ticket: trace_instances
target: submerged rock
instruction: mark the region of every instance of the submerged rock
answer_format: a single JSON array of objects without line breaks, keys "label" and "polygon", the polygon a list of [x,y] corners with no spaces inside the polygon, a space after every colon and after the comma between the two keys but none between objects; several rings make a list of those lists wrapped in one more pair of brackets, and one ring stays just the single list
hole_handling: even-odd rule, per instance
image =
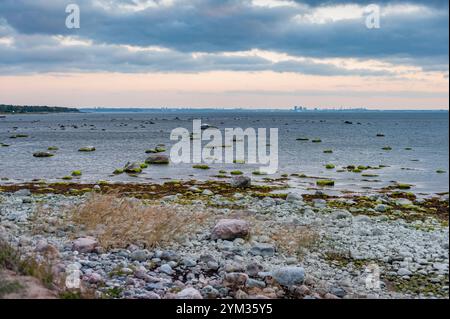
[{"label": "submerged rock", "polygon": [[134,163],[127,163],[124,167],[124,171],[127,173],[141,173],[142,171],[141,164],[137,162],[132,162]]},{"label": "submerged rock", "polygon": [[79,149],[79,152],[92,152],[96,151],[96,148],[93,146],[85,146],[87,147],[83,147]]},{"label": "submerged rock", "polygon": [[34,157],[39,158],[53,157],[54,155],[54,154],[47,152],[35,152],[33,155]]},{"label": "submerged rock", "polygon": [[151,156],[147,158],[145,162],[148,164],[166,165],[170,163],[170,160],[168,156],[166,155],[158,154],[154,154],[156,155],[151,155]]}]

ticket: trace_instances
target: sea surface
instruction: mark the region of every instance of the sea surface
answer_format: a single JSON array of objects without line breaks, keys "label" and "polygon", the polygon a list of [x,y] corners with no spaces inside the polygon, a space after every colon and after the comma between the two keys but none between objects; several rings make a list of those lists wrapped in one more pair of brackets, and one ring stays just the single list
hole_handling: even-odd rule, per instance
[{"label": "sea surface", "polygon": [[[268,176],[253,176],[254,180],[263,182],[264,178],[279,178],[284,174],[300,173],[312,177],[330,178],[336,181],[335,190],[369,192],[398,182],[412,184],[414,192],[427,194],[449,192],[449,121],[448,112],[364,112],[341,112],[232,111],[157,111],[137,113],[79,113],[8,115],[0,120],[0,142],[11,146],[0,148],[0,183],[15,183],[36,180],[59,181],[75,170],[81,170],[83,174],[77,181],[89,183],[101,180],[120,182],[159,182],[167,180],[195,179],[200,180],[214,179],[220,170],[240,170],[250,176],[259,166],[243,164],[212,164],[210,170],[200,170],[192,168],[192,164],[171,164],[167,166],[151,166],[136,178],[125,174],[114,176],[112,172],[130,162],[142,162],[149,156],[144,152],[160,144],[165,144],[168,151],[175,141],[169,141],[172,128],[183,127],[192,130],[192,119],[199,119],[222,130],[226,128],[279,128],[279,169],[277,174]],[[381,169],[364,171],[365,174],[377,174],[377,177],[364,177],[361,173],[339,172],[340,168],[347,165],[388,166]],[[315,187],[315,179],[291,177],[288,182],[290,186],[312,191]],[[51,158],[33,158],[33,152],[46,151],[51,145],[59,148]],[[82,153],[77,150],[85,146],[95,146],[96,152]],[[15,134],[25,134],[29,137],[10,139]],[[325,164],[334,164],[336,169],[326,169]],[[302,142],[296,139],[305,137],[311,140]],[[320,139],[322,143],[311,143],[312,139]],[[332,150],[333,154],[326,154],[323,150]],[[382,150],[387,146],[392,147],[390,151]],[[436,173],[441,169],[446,173]]]}]

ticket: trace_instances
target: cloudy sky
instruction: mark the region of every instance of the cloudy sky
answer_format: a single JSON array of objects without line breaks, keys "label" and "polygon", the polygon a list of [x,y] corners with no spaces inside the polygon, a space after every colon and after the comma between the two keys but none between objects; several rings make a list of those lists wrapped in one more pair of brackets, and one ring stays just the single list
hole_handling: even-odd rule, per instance
[{"label": "cloudy sky", "polygon": [[[0,104],[54,105],[84,107],[102,106],[117,107],[229,107],[290,108],[297,104],[312,107],[363,107],[385,109],[448,109],[449,96],[449,20],[447,0],[374,0],[370,1],[332,0],[73,0],[0,0]],[[67,29],[65,7],[71,3],[78,4],[82,13],[80,29]],[[373,2],[381,7],[380,29],[367,29],[368,6]]]}]

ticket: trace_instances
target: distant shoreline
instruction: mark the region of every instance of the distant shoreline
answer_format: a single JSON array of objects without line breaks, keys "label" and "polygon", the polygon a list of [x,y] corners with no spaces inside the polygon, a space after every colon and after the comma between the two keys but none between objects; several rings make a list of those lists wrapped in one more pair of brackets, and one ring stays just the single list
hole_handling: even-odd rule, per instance
[{"label": "distant shoreline", "polygon": [[78,113],[81,111],[75,108],[62,107],[44,106],[26,106],[10,105],[0,104],[0,115],[24,114],[37,114],[60,113]]},{"label": "distant shoreline", "polygon": [[82,113],[137,113],[160,112],[221,112],[225,113],[236,112],[269,112],[292,113],[304,114],[319,113],[397,113],[401,112],[418,113],[424,112],[447,113],[450,111],[445,109],[439,110],[380,110],[358,109],[315,109],[298,111],[291,109],[255,109],[245,108],[227,109],[205,108],[128,108],[81,108],[78,110]]}]

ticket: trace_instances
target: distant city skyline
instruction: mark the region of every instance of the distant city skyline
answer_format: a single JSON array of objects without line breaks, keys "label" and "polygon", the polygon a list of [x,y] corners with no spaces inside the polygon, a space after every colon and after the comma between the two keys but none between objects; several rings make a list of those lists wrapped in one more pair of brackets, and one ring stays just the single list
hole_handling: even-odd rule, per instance
[{"label": "distant city skyline", "polygon": [[[292,109],[296,105],[311,108],[347,108],[428,110],[449,108],[448,1],[390,0],[377,1],[325,0],[116,0],[79,0],[70,2],[80,6],[80,29],[68,29],[65,24],[67,0],[1,0],[0,5],[0,104],[65,106],[70,107],[158,107]],[[380,5],[380,29],[370,29],[366,26],[369,3]]]}]

